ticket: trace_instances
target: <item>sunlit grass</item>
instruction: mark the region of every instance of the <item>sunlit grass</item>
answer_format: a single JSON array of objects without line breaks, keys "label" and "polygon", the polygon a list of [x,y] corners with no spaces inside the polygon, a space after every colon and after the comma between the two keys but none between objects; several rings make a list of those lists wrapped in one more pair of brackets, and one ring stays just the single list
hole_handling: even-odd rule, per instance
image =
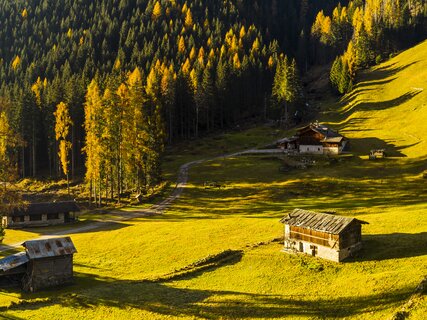
[{"label": "sunlit grass", "polygon": [[[0,298],[0,308],[20,299],[29,299],[29,306],[34,305],[36,309],[19,306],[8,309],[7,314],[24,318],[31,317],[38,318],[54,314],[64,319],[79,317],[101,318],[101,313],[105,312],[117,319],[146,317],[223,318],[237,317],[250,318],[300,318],[340,316],[379,319],[387,317],[407,299],[426,272],[425,231],[426,187],[419,175],[419,166],[404,166],[403,159],[390,160],[380,182],[375,179],[378,163],[366,160],[350,159],[332,166],[321,165],[305,170],[295,170],[285,174],[279,172],[280,160],[264,160],[260,157],[241,158],[211,161],[194,167],[191,171],[191,182],[181,198],[162,216],[144,218],[112,224],[91,232],[71,235],[79,252],[75,257],[76,285],[62,289],[53,295],[50,291],[29,296],[13,291]],[[360,257],[342,265],[306,257],[290,256],[281,252],[281,244],[274,243],[252,249],[246,245],[266,242],[283,234],[279,218],[295,206],[323,210],[331,208],[341,214],[355,216],[369,222],[364,228],[365,248]],[[141,280],[156,278],[226,249],[244,250],[241,260],[216,269],[187,276],[182,279],[159,283],[141,282]],[[409,185],[420,192],[408,205],[397,195],[410,193]],[[202,182],[215,179],[224,182],[224,188],[205,188]],[[363,168],[366,179],[356,177],[353,167]],[[37,304],[34,299],[39,297],[50,298],[47,302]]]},{"label": "sunlit grass", "polygon": [[320,120],[324,120],[340,130],[344,134],[351,139],[352,151],[366,153],[371,149],[385,148],[389,153],[397,156],[420,157],[427,157],[427,142],[425,138],[427,134],[427,40],[419,45],[368,71],[362,73],[354,90],[344,97],[338,105],[324,105],[325,112]]},{"label": "sunlit grass", "polygon": [[[427,149],[423,138],[426,133],[425,92],[404,96],[412,86],[424,86],[426,79],[426,42],[364,75],[366,79],[339,106],[329,106],[323,116],[351,139],[352,150],[357,156],[331,161],[316,157],[316,165],[307,169],[293,169],[285,173],[279,172],[283,160],[272,157],[239,157],[227,159],[219,158],[195,166],[190,170],[189,183],[181,197],[162,215],[106,224],[88,232],[71,234],[78,251],[75,257],[76,283],[72,286],[31,294],[23,294],[17,289],[2,289],[0,296],[0,314],[15,319],[156,319],[179,318],[191,319],[268,318],[312,319],[327,318],[387,319],[407,301],[427,272],[427,183],[422,174],[426,168]],[[364,248],[359,256],[341,264],[304,256],[283,254],[281,243],[268,241],[283,235],[283,227],[279,220],[285,213],[295,208],[334,211],[338,214],[356,217],[370,223],[363,227]],[[179,145],[168,153],[164,168],[167,178],[174,180],[179,166],[189,161],[207,159],[219,155],[266,144],[285,134],[272,128],[262,127],[234,134],[226,134]],[[242,255],[236,259],[202,271],[190,272],[184,277],[172,280],[153,281],[206,257],[228,249],[242,250]],[[7,231],[5,243],[11,243],[38,236],[49,229]],[[386,147],[394,157],[380,161],[369,161],[366,156],[370,148]],[[425,313],[425,298],[420,298],[409,315],[411,319],[422,319]],[[220,183],[221,188],[204,188],[207,181]],[[389,103],[403,95],[403,99]]]}]

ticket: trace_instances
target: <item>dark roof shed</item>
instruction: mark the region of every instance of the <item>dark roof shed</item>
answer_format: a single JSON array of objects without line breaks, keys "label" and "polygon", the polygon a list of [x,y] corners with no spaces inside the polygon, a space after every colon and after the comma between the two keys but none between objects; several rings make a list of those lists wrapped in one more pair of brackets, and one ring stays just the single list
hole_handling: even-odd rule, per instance
[{"label": "dark roof shed", "polygon": [[77,251],[70,237],[64,237],[62,238],[52,238],[36,240],[31,240],[27,241],[22,244],[26,249],[27,254],[30,259],[35,259],[65,255],[75,254]]},{"label": "dark roof shed", "polygon": [[53,202],[35,203],[31,203],[27,205],[20,207],[16,207],[11,214],[13,216],[19,216],[41,214],[55,214],[60,213],[79,212],[80,208],[75,201],[63,201],[59,202]]},{"label": "dark roof shed", "polygon": [[280,220],[282,223],[287,224],[291,226],[300,227],[317,231],[333,234],[339,234],[343,232],[349,225],[355,222],[361,224],[367,224],[367,222],[350,217],[339,216],[331,214],[322,213],[304,210],[302,209],[296,209]]}]

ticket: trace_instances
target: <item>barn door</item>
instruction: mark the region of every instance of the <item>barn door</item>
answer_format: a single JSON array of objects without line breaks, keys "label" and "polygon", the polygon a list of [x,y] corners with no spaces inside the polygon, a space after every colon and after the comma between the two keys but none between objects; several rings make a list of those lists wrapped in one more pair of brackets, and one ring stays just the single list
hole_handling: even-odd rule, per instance
[{"label": "barn door", "polygon": [[299,242],[299,251],[302,252],[304,251],[304,247],[302,242]]},{"label": "barn door", "polygon": [[311,245],[310,248],[312,251],[312,256],[316,256],[317,254],[318,249],[317,246]]}]

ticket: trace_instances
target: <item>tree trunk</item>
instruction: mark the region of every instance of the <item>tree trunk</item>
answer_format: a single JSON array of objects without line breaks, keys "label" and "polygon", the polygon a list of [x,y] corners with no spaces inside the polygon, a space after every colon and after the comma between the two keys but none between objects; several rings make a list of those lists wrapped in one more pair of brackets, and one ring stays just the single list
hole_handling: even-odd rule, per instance
[{"label": "tree trunk", "polygon": [[72,136],[71,141],[72,141],[71,154],[71,174],[72,180],[74,180],[75,174],[75,132],[75,128],[76,127],[72,126],[72,133],[71,131]]},{"label": "tree trunk", "polygon": [[25,148],[26,147],[22,146],[22,165],[21,163],[22,167],[22,178],[25,178],[26,174],[25,176]]},{"label": "tree trunk", "polygon": [[98,204],[100,208],[102,204],[102,183],[101,185],[102,181],[100,177],[99,180],[99,204]]},{"label": "tree trunk", "polygon": [[67,190],[69,196],[70,194],[70,187],[69,178],[69,174],[68,171],[66,176],[67,180]]},{"label": "tree trunk", "polygon": [[285,125],[287,125],[288,121],[288,105],[286,99],[285,101]]},{"label": "tree trunk", "polygon": [[110,200],[113,201],[114,199],[114,181],[113,166],[111,166],[110,171],[110,175],[111,179],[110,184]]},{"label": "tree trunk", "polygon": [[32,176],[35,177],[37,172],[36,167],[36,147],[35,128],[35,122],[34,117],[33,115],[32,124]]},{"label": "tree trunk", "polygon": [[170,104],[169,109],[169,134],[168,141],[169,139],[169,144],[172,144],[173,138],[173,128],[172,111],[172,107]]},{"label": "tree trunk", "polygon": [[199,107],[200,106],[196,105],[196,115],[195,130],[195,137],[198,138],[198,134],[199,118]]}]

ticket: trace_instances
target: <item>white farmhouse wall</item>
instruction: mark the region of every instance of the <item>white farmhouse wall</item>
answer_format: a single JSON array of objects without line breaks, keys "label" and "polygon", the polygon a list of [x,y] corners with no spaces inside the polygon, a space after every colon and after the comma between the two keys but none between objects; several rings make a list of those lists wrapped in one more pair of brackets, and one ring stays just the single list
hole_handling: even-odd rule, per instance
[{"label": "white farmhouse wall", "polygon": [[321,145],[300,145],[299,148],[300,153],[315,154],[323,154],[323,146]]},{"label": "white farmhouse wall", "polygon": [[341,152],[340,148],[336,147],[324,147],[323,150],[324,150],[324,154],[336,155],[340,153]]},{"label": "white farmhouse wall", "polygon": [[312,256],[313,251],[312,246],[317,246],[317,252],[315,256],[321,258],[336,262],[339,262],[351,256],[362,248],[362,243],[360,242],[350,247],[344,249],[334,248],[319,245],[304,241],[291,239],[285,236],[284,248],[285,252],[290,250],[295,252],[302,253]]}]

